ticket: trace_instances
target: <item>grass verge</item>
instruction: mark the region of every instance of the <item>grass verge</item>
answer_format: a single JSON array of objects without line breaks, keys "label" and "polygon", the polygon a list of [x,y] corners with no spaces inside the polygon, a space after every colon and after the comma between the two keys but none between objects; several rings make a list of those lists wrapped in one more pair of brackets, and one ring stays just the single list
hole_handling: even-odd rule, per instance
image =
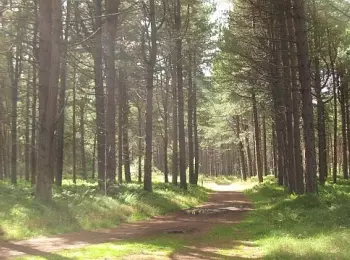
[{"label": "grass verge", "polygon": [[105,228],[114,227],[122,222],[141,220],[181,209],[195,206],[207,200],[208,194],[208,190],[200,187],[189,187],[189,190],[185,192],[177,187],[165,184],[154,184],[154,193],[148,193],[142,190],[142,186],[138,184],[128,184],[117,187],[113,192],[113,196],[103,196],[97,189],[95,184],[85,182],[81,182],[74,186],[68,183],[64,184],[61,190],[56,189],[54,193],[54,203],[49,205],[41,204],[33,199],[33,191],[31,187],[26,184],[22,183],[15,187],[0,181],[0,229],[4,239],[22,239],[36,236],[57,234],[88,229]]},{"label": "grass verge", "polygon": [[141,241],[129,241],[107,244],[96,245],[80,249],[60,252],[49,258],[22,258],[25,259],[51,259],[55,260],[70,259],[103,259],[110,257],[114,259],[119,259],[125,256],[141,255],[145,257],[139,259],[172,259],[172,255],[187,256],[195,255],[201,259],[274,259],[279,260],[300,259],[341,260],[349,259],[350,251],[350,223],[348,219],[350,215],[350,182],[342,181],[336,185],[330,184],[319,188],[319,196],[311,195],[296,196],[288,194],[284,189],[270,182],[257,186],[246,192],[254,204],[255,210],[251,212],[247,218],[237,225],[219,225],[205,235],[193,236],[162,236]]}]

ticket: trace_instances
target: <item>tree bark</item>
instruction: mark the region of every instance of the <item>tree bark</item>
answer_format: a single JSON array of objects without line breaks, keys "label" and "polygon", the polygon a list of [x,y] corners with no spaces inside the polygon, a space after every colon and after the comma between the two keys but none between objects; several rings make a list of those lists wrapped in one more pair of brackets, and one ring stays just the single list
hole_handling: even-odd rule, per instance
[{"label": "tree bark", "polygon": [[30,79],[31,75],[30,74],[30,68],[29,66],[28,71],[27,87],[26,92],[26,99],[25,118],[25,181],[29,182],[30,180],[30,86],[31,88]]},{"label": "tree bark", "polygon": [[72,117],[72,158],[73,174],[73,182],[75,185],[77,180],[76,167],[76,132],[77,134],[76,127],[76,79],[77,75],[76,70],[76,65],[74,65],[73,82],[73,92]]},{"label": "tree bark", "polygon": [[176,62],[176,57],[177,56],[173,55],[172,62],[171,74],[172,78],[172,85],[171,83],[172,89],[172,95],[173,99],[172,110],[172,149],[172,184],[177,186],[178,182],[178,164],[179,166],[178,157],[178,117],[177,88],[177,84],[176,65],[175,60]]},{"label": "tree bark", "polygon": [[44,0],[39,0],[39,30],[40,34],[39,51],[39,138],[38,157],[40,158],[38,166],[38,173],[36,187],[36,199],[44,201],[52,201],[52,181],[51,179],[53,167],[53,158],[52,158],[54,143],[54,120],[56,116],[56,107],[57,91],[56,87],[53,83],[53,75],[51,78],[51,72],[53,72],[52,65],[56,61],[51,58],[59,58],[55,55],[51,55],[54,49],[52,45],[52,39],[57,38],[52,36],[54,26],[52,26],[52,22],[57,22],[53,17],[52,9],[55,13],[60,11],[61,3],[59,0],[54,0],[50,1]]},{"label": "tree bark", "polygon": [[37,13],[38,7],[38,1],[34,0],[35,21],[33,31],[33,53],[34,61],[32,65],[32,105],[31,109],[32,115],[31,114],[32,119],[31,138],[31,153],[30,157],[31,163],[31,185],[34,186],[36,182],[37,160],[37,151],[36,147],[37,131],[37,112],[37,96],[38,98],[37,91],[38,87],[37,86],[37,64],[39,60],[38,45],[37,47],[38,41],[38,11]]},{"label": "tree bark", "polygon": [[297,54],[296,46],[295,31],[292,10],[292,6],[289,0],[288,2],[287,13],[287,21],[289,40],[289,55],[291,67],[291,83],[293,114],[294,151],[295,173],[295,189],[297,194],[301,194],[304,193],[304,185],[303,166],[301,150],[300,122],[300,95],[299,88],[297,80],[297,70],[298,66],[296,54]]},{"label": "tree bark", "polygon": [[145,141],[146,145],[146,151],[144,167],[144,190],[151,192],[152,190],[152,150],[153,140],[152,136],[153,132],[153,102],[154,72],[154,68],[156,63],[157,47],[157,30],[156,19],[155,0],[149,0],[149,17],[151,29],[151,49],[149,55],[149,59],[147,63],[147,70],[146,87],[147,91],[146,104],[146,137]]},{"label": "tree bark", "polygon": [[57,133],[57,160],[56,167],[57,165],[55,183],[58,186],[62,186],[63,167],[64,155],[64,147],[65,113],[66,92],[67,86],[67,70],[68,48],[69,27],[71,2],[72,1],[68,0],[66,7],[66,16],[65,27],[62,52],[61,69],[60,91],[59,96],[58,112]]},{"label": "tree bark", "polygon": [[[349,178],[348,167],[348,158],[347,154],[348,150],[347,139],[348,139],[347,132],[347,111],[346,106],[345,93],[347,90],[345,85],[345,81],[342,77],[342,81],[340,89],[340,101],[341,111],[342,131],[342,144],[343,164],[343,175],[344,179],[348,179]],[[342,76],[341,73],[340,76]]]},{"label": "tree bark", "polygon": [[125,176],[125,180],[128,184],[132,181],[131,178],[130,161],[129,140],[128,130],[129,128],[129,98],[127,90],[126,81],[126,76],[124,71],[120,80],[122,81],[121,84],[123,100],[122,105],[123,103],[123,157]]},{"label": "tree bark", "polygon": [[306,16],[305,11],[305,4],[304,0],[294,0],[294,9],[295,11],[294,15],[296,32],[296,38],[299,62],[299,76],[302,98],[302,115],[304,126],[303,128],[304,132],[305,154],[305,168],[306,192],[313,193],[317,192],[316,163],[315,147],[314,124],[314,120],[311,89],[311,74],[309,64],[309,50],[307,38]]},{"label": "tree bark", "polygon": [[264,155],[263,153],[264,169],[264,173],[266,177],[269,173],[268,167],[267,150],[267,135],[266,120],[266,116],[264,113],[263,118],[263,150]]},{"label": "tree bark", "polygon": [[81,156],[82,172],[82,176],[85,181],[87,178],[87,169],[86,162],[85,143],[85,98],[83,98],[80,102],[80,150]]},{"label": "tree bark", "polygon": [[116,129],[115,121],[116,115],[116,72],[115,63],[116,55],[115,57],[116,45],[116,31],[118,16],[117,14],[119,9],[120,1],[118,0],[105,0],[107,17],[106,20],[106,88],[106,168],[107,186],[111,185],[115,183],[116,171],[116,151],[115,147],[116,139],[115,141]]},{"label": "tree bark", "polygon": [[105,145],[106,140],[105,117],[105,101],[104,103],[105,93],[103,83],[103,75],[102,71],[103,67],[102,62],[102,22],[102,0],[95,0],[95,25],[94,29],[95,33],[94,42],[94,49],[93,53],[94,65],[95,91],[96,100],[95,104],[96,108],[96,120],[97,142],[97,150],[98,172],[98,178],[99,188],[102,190],[104,186],[105,178],[105,154],[106,150]]},{"label": "tree bark", "polygon": [[138,182],[141,183],[142,181],[142,157],[143,153],[142,140],[143,139],[142,136],[143,136],[142,131],[142,117],[141,110],[140,106],[137,107],[138,111]]},{"label": "tree bark", "polygon": [[238,143],[240,159],[239,161],[240,163],[241,177],[245,182],[247,179],[247,173],[245,156],[244,151],[244,146],[242,140],[241,142],[240,132],[241,134],[240,120],[239,116],[236,116],[236,138],[238,139]]},{"label": "tree bark", "polygon": [[[193,129],[193,92],[192,65],[193,61],[192,56],[192,51],[191,49],[189,50],[188,59],[189,64],[188,69],[188,121],[188,151],[189,157],[188,161],[189,175],[189,183],[193,185],[197,184],[196,183],[194,169],[194,150]],[[190,42],[189,45],[191,44]]]},{"label": "tree bark", "polygon": [[288,1],[283,1],[281,7],[279,14],[280,37],[281,55],[282,64],[283,66],[282,71],[283,75],[284,99],[286,117],[286,131],[287,139],[285,151],[286,155],[285,159],[288,170],[287,179],[289,192],[295,192],[296,180],[295,174],[294,147],[293,119],[293,110],[292,93],[291,70],[289,55],[290,51],[288,41],[289,37],[287,31],[288,28],[287,23],[287,18],[284,11],[288,9]]},{"label": "tree bark", "polygon": [[[119,99],[118,110],[119,108],[118,115],[118,182],[121,184],[123,181],[123,138],[124,130],[123,132],[124,126],[123,117],[124,103],[123,99],[124,99],[123,95],[124,87],[122,86],[123,82],[120,87],[119,90]],[[121,70],[120,71],[120,81],[122,80],[123,74]]]},{"label": "tree bark", "polygon": [[258,118],[257,103],[255,93],[253,93],[252,96],[254,122],[255,134],[255,141],[257,166],[257,170],[259,183],[262,183],[263,181],[263,171],[261,158],[260,139],[260,128]]},{"label": "tree bark", "polygon": [[199,141],[198,132],[197,111],[197,82],[196,84],[197,73],[196,56],[194,53],[193,70],[193,79],[194,77],[193,86],[193,122],[194,142],[194,161],[195,159],[194,166],[194,176],[195,184],[199,183],[198,182],[199,172],[199,161],[200,163],[199,154]]},{"label": "tree bark", "polygon": [[178,112],[179,134],[179,162],[180,184],[181,189],[187,189],[186,172],[186,156],[185,133],[185,128],[184,117],[185,119],[184,110],[184,98],[183,81],[182,46],[182,40],[181,29],[182,25],[181,18],[181,0],[176,0],[176,5],[175,26],[177,34],[176,42],[177,66],[177,80],[178,94]]}]

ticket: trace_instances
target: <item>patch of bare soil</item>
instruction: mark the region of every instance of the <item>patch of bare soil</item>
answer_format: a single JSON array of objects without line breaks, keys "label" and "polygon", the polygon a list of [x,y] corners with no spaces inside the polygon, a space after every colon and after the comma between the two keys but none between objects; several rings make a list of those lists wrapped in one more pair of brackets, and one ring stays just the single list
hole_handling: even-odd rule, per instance
[{"label": "patch of bare soil", "polygon": [[[130,239],[136,239],[163,234],[174,235],[180,234],[193,235],[201,234],[206,232],[215,225],[222,224],[231,224],[238,223],[243,217],[245,212],[250,210],[250,204],[246,196],[242,192],[226,191],[218,191],[211,194],[209,201],[200,207],[184,210],[163,216],[155,217],[150,220],[133,223],[126,223],[112,229],[103,229],[92,231],[86,231],[64,234],[57,236],[49,236],[41,237],[20,241],[10,241],[0,240],[0,259],[7,259],[11,257],[27,255],[42,256],[48,259],[53,256],[55,252],[67,249],[74,249],[84,247],[90,245]],[[201,256],[191,255],[175,256],[171,259],[216,259],[213,252],[206,252],[206,254],[212,255],[212,258],[201,258]],[[131,256],[127,259],[158,259],[153,257],[141,256],[146,258],[135,258]],[[68,259],[62,256],[62,260]]]}]

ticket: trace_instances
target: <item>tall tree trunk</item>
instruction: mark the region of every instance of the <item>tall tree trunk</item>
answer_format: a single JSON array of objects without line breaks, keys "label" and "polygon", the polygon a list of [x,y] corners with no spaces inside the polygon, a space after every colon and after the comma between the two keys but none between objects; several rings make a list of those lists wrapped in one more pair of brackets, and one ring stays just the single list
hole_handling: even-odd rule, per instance
[{"label": "tall tree trunk", "polygon": [[347,136],[348,140],[347,145],[348,155],[350,158],[350,119],[349,102],[349,82],[347,78],[344,78],[343,87],[344,85],[345,100],[346,114],[347,132]]},{"label": "tall tree trunk", "polygon": [[297,66],[298,68],[296,53],[297,53],[296,46],[295,31],[292,11],[292,7],[290,1],[288,1],[287,12],[287,21],[289,40],[289,55],[291,67],[291,79],[292,87],[291,85],[292,95],[293,116],[294,150],[295,174],[295,189],[297,194],[301,194],[304,193],[304,184],[303,167],[301,149],[300,123],[300,96],[299,88],[297,80]]},{"label": "tall tree trunk", "polygon": [[264,155],[263,153],[264,169],[264,173],[266,177],[269,173],[268,167],[267,150],[267,137],[266,120],[266,116],[264,113],[263,118],[263,150]]},{"label": "tall tree trunk", "polygon": [[28,183],[30,180],[30,132],[30,86],[30,76],[31,78],[30,72],[30,68],[29,66],[28,71],[27,87],[26,92],[26,99],[25,118],[25,179]]},{"label": "tall tree trunk", "polygon": [[241,131],[240,124],[240,120],[239,116],[236,116],[236,137],[239,141],[238,142],[239,152],[240,158],[239,163],[240,161],[241,178],[245,181],[247,180],[247,173],[245,156],[244,151],[244,146],[240,136]]},{"label": "tall tree trunk", "polygon": [[[54,48],[52,39],[56,40],[57,37],[53,36],[59,32],[54,32],[53,28],[57,29],[56,25],[53,26],[52,23],[57,24],[61,6],[61,0],[55,0],[49,1],[45,0],[39,0],[39,30],[40,34],[39,53],[39,137],[38,158],[40,158],[38,166],[38,172],[36,186],[36,198],[45,201],[52,201],[52,182],[51,178],[53,169],[53,158],[54,136],[55,129],[54,126],[54,122],[56,115],[57,89],[55,84],[53,84],[55,75],[51,75],[55,70],[55,66],[51,66],[60,60],[58,53],[53,53],[58,50]],[[54,43],[58,45],[58,41]],[[54,57],[58,60],[53,60]]]},{"label": "tall tree trunk", "polygon": [[333,164],[333,182],[336,183],[337,181],[338,166],[337,168],[338,161],[338,140],[337,136],[338,132],[338,112],[337,101],[338,103],[337,96],[337,87],[335,71],[333,58],[332,57],[331,48],[329,45],[329,54],[331,66],[332,79],[333,91],[333,101],[334,119],[333,140],[333,157],[334,155]]},{"label": "tall tree trunk", "polygon": [[272,85],[272,92],[274,111],[274,116],[276,136],[277,148],[277,170],[278,184],[283,186],[285,175],[286,169],[285,158],[286,136],[286,128],[285,130],[286,123],[285,112],[284,114],[285,107],[283,103],[282,97],[284,96],[284,89],[279,87],[281,84],[280,80],[281,78],[281,73],[279,68],[281,63],[280,56],[277,52],[277,44],[270,43],[271,60],[270,65],[270,73],[273,80]]},{"label": "tall tree trunk", "polygon": [[315,72],[315,89],[317,104],[317,122],[318,140],[319,162],[318,168],[319,172],[319,180],[321,185],[325,184],[327,172],[327,154],[326,143],[325,120],[325,108],[324,103],[322,99],[322,88],[321,83],[320,72],[319,59],[316,55],[314,60]]},{"label": "tall tree trunk", "polygon": [[349,178],[348,167],[348,158],[347,154],[348,150],[347,139],[348,139],[347,134],[347,113],[345,96],[345,91],[347,91],[343,78],[342,79],[342,83],[340,89],[340,100],[341,110],[342,130],[342,144],[343,164],[343,175],[344,179],[348,179]]},{"label": "tall tree trunk", "polygon": [[194,77],[193,86],[193,122],[194,142],[194,161],[195,159],[194,166],[194,176],[195,184],[199,183],[198,182],[199,172],[199,141],[198,132],[197,111],[197,85],[196,81],[197,76],[196,55],[194,55],[193,60],[194,58],[193,65],[193,79]]},{"label": "tall tree trunk", "polygon": [[288,176],[287,174],[289,192],[294,192],[296,183],[295,171],[294,150],[294,144],[293,121],[293,110],[292,93],[291,70],[289,55],[289,50],[288,37],[287,28],[288,30],[287,22],[287,18],[285,14],[285,9],[288,8],[288,0],[282,2],[281,10],[279,13],[280,38],[281,42],[280,44],[281,48],[281,58],[283,67],[282,70],[283,76],[284,94],[284,98],[286,117],[286,129],[287,139],[285,152],[286,154],[286,162],[288,169]]},{"label": "tall tree trunk", "polygon": [[121,84],[123,100],[122,105],[123,103],[123,160],[124,162],[125,180],[128,184],[132,181],[131,178],[130,161],[129,140],[128,132],[129,126],[129,98],[127,90],[126,81],[126,76],[124,71],[120,80],[122,81]]},{"label": "tall tree trunk", "polygon": [[116,70],[115,66],[116,36],[116,29],[118,16],[117,15],[119,8],[120,1],[110,0],[105,0],[107,16],[106,21],[106,67],[106,98],[107,96],[106,105],[106,170],[107,184],[108,186],[115,183],[116,171],[116,160],[115,143],[116,127],[115,123],[116,113]]},{"label": "tall tree trunk", "polygon": [[104,186],[105,178],[105,155],[106,149],[105,144],[106,140],[105,129],[105,101],[104,103],[105,93],[103,83],[103,76],[102,69],[103,71],[102,58],[103,54],[102,47],[102,0],[95,0],[95,25],[94,30],[95,32],[93,57],[94,59],[94,76],[95,80],[96,112],[96,119],[97,141],[97,149],[98,171],[98,178],[99,188],[102,190]]},{"label": "tall tree trunk", "polygon": [[249,140],[247,136],[246,135],[245,140],[247,153],[247,157],[248,163],[247,161],[248,169],[248,177],[253,177],[254,175],[253,163],[252,158],[252,154],[251,152]]},{"label": "tall tree trunk", "polygon": [[91,177],[94,181],[95,178],[96,164],[96,154],[97,138],[97,134],[95,131],[94,138],[93,146],[92,161],[92,168]]},{"label": "tall tree trunk", "polygon": [[189,183],[193,185],[197,184],[196,183],[194,169],[194,150],[193,129],[193,88],[192,69],[192,65],[193,61],[192,56],[192,51],[190,48],[188,56],[189,61],[188,59],[189,64],[188,68],[188,147],[189,153],[188,151],[189,157],[188,161],[189,165]]},{"label": "tall tree trunk", "polygon": [[63,167],[64,155],[64,138],[65,116],[65,104],[66,100],[67,78],[67,70],[68,48],[69,27],[71,2],[72,1],[68,0],[66,7],[66,15],[64,37],[64,41],[62,51],[61,69],[60,84],[61,82],[60,88],[58,110],[57,135],[57,157],[56,155],[57,160],[56,167],[57,165],[55,183],[58,186],[62,186]]},{"label": "tall tree trunk", "polygon": [[80,102],[80,150],[81,156],[82,172],[82,176],[85,181],[87,178],[87,169],[86,162],[85,143],[85,102],[85,98],[83,98]]},{"label": "tall tree trunk", "polygon": [[[5,160],[4,155],[5,140],[4,139],[2,126],[0,126],[0,180],[3,180],[5,176],[5,172],[4,161]],[[0,116],[1,120],[2,119],[1,117],[1,113]]]},{"label": "tall tree trunk", "polygon": [[74,65],[73,82],[73,98],[72,111],[73,109],[72,116],[72,156],[73,154],[72,158],[73,162],[72,161],[73,169],[73,183],[76,184],[77,177],[76,170],[76,126],[76,82],[77,75],[76,70],[76,65]]},{"label": "tall tree trunk", "polygon": [[122,86],[125,82],[121,82],[123,75],[123,73],[121,69],[119,73],[119,74],[121,86],[120,85],[118,98],[119,96],[118,113],[118,182],[121,184],[123,181],[123,134],[124,124],[123,120],[124,100],[123,102],[124,97],[123,96],[124,86]]},{"label": "tall tree trunk", "polygon": [[163,100],[164,120],[164,140],[163,138],[164,143],[163,147],[164,159],[164,179],[165,183],[169,183],[169,178],[168,157],[168,153],[169,135],[168,131],[169,117],[169,113],[168,109],[169,105],[169,80],[170,82],[169,74],[170,73],[166,72],[165,92],[165,94],[161,96],[163,96]]},{"label": "tall tree trunk", "polygon": [[18,116],[18,88],[19,82],[22,72],[22,52],[21,33],[22,29],[17,27],[17,34],[16,38],[17,42],[15,49],[15,57],[13,57],[13,47],[10,48],[8,58],[9,70],[11,81],[11,99],[12,103],[11,110],[11,184],[17,184],[17,172],[18,134],[17,124]]},{"label": "tall tree trunk", "polygon": [[182,46],[182,38],[181,31],[182,27],[181,18],[181,0],[176,0],[176,6],[175,25],[177,34],[176,43],[177,65],[177,70],[178,102],[178,111],[179,133],[179,163],[180,183],[180,187],[187,190],[186,171],[186,156],[185,133],[185,128],[184,117],[185,119],[184,110],[184,96],[183,81]]},{"label": "tall tree trunk", "polygon": [[37,47],[38,41],[38,11],[37,13],[38,7],[38,1],[34,0],[35,21],[33,31],[33,43],[32,41],[33,49],[33,54],[34,60],[32,66],[32,105],[31,109],[32,115],[31,114],[32,121],[31,126],[32,124],[31,133],[31,153],[30,157],[31,163],[31,185],[34,186],[36,182],[37,158],[36,140],[37,138],[37,112],[37,96],[38,98],[37,91],[38,87],[37,86],[37,64],[39,60],[38,45]]},{"label": "tall tree trunk", "polygon": [[255,93],[252,94],[253,112],[254,119],[255,137],[256,150],[257,170],[259,183],[262,183],[263,181],[263,171],[261,158],[260,139],[260,130],[258,118],[257,103]]},{"label": "tall tree trunk", "polygon": [[138,182],[141,183],[142,181],[142,157],[143,153],[142,140],[143,139],[142,136],[143,136],[142,131],[142,118],[141,109],[138,105],[137,109],[138,107]]},{"label": "tall tree trunk", "polygon": [[273,158],[273,170],[275,178],[279,177],[278,176],[278,166],[277,151],[276,146],[277,148],[276,133],[276,128],[275,123],[273,123],[272,128],[272,140]]},{"label": "tall tree trunk", "polygon": [[145,140],[146,146],[146,150],[144,168],[144,190],[151,192],[152,190],[152,151],[153,137],[152,139],[153,131],[153,104],[154,70],[156,62],[157,48],[157,30],[156,19],[155,0],[149,0],[149,17],[151,29],[151,49],[149,55],[149,59],[147,63],[147,70],[146,87],[147,91],[146,104],[146,136]]},{"label": "tall tree trunk", "polygon": [[299,62],[299,75],[302,97],[302,115],[304,126],[303,128],[304,132],[305,154],[305,168],[306,192],[313,193],[317,192],[316,163],[315,147],[314,124],[314,120],[311,89],[311,74],[309,64],[309,50],[307,38],[306,16],[305,11],[305,4],[304,0],[294,0],[294,8],[295,12],[294,14],[296,34],[296,38]]},{"label": "tall tree trunk", "polygon": [[172,65],[171,72],[172,80],[171,80],[173,102],[172,107],[172,121],[172,151],[172,184],[177,186],[178,182],[178,129],[178,116],[177,89],[176,62],[175,64],[176,59],[176,55],[173,55],[172,60]]}]

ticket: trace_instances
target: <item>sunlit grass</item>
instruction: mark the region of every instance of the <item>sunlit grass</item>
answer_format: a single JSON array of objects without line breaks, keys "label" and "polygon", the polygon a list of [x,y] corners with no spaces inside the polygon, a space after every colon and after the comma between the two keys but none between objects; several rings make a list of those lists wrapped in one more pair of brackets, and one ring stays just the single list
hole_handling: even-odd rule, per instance
[{"label": "sunlit grass", "polygon": [[[161,236],[159,237],[155,237],[142,241],[139,240],[126,242],[106,243],[97,245],[93,245],[78,249],[62,251],[41,257],[35,256],[20,257],[15,259],[22,260],[39,260],[46,259],[55,260],[72,259],[76,260],[93,259],[119,259],[125,256],[131,257],[135,255],[136,259],[170,259],[169,256],[177,250],[183,247],[184,240],[172,237],[172,239],[166,236]],[[148,255],[151,258],[147,258]]]},{"label": "sunlit grass", "polygon": [[62,189],[56,189],[54,193],[54,203],[49,205],[41,204],[33,199],[33,190],[28,184],[22,183],[15,187],[4,182],[0,182],[0,228],[6,239],[20,239],[43,235],[57,234],[88,229],[105,228],[114,227],[122,222],[146,219],[156,215],[160,215],[181,209],[195,206],[207,200],[208,194],[208,190],[200,187],[189,187],[189,191],[184,191],[171,185],[162,184],[158,183],[154,184],[154,192],[150,193],[143,191],[141,184],[129,184],[117,186],[111,191],[112,195],[106,197],[97,189],[96,185],[88,182],[79,181],[77,185],[73,185],[66,180],[63,185]]},{"label": "sunlit grass", "polygon": [[122,259],[126,256],[146,256],[140,259],[170,259],[175,255],[184,255],[197,254],[206,259],[266,259],[287,260],[298,259],[345,260],[350,258],[350,182],[341,180],[337,185],[329,184],[319,189],[319,196],[309,195],[298,196],[289,194],[281,187],[268,180],[265,184],[256,186],[248,191],[247,194],[253,202],[255,210],[247,214],[247,218],[237,225],[219,225],[215,227],[206,234],[186,236],[163,235],[159,237],[135,241],[127,241],[90,246],[85,248],[60,252],[52,258],[24,258],[28,259],[104,259],[109,257],[113,259]]},{"label": "sunlit grass", "polygon": [[[263,185],[259,185],[247,192],[249,196],[254,203],[255,210],[251,213],[249,217],[240,224],[229,228],[217,228],[212,232],[227,242],[231,235],[232,243],[231,248],[227,248],[219,251],[226,254],[237,255],[245,258],[247,254],[254,258],[254,256],[264,259],[303,259],[349,259],[350,253],[350,223],[348,219],[350,216],[350,182],[344,181],[338,185],[328,184],[324,187],[320,187],[319,196],[311,195],[306,195],[300,196],[290,195],[282,188],[269,182]],[[254,246],[248,246],[240,241],[248,241]]]}]

